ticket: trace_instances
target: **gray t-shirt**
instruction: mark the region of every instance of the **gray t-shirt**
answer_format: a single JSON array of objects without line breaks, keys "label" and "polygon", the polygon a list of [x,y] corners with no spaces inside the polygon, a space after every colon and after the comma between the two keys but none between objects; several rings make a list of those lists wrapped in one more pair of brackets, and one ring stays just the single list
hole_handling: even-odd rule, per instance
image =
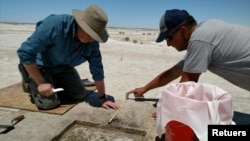
[{"label": "gray t-shirt", "polygon": [[245,26],[237,25],[233,24],[229,24],[219,20],[209,20],[199,23],[196,28],[192,34],[187,48],[187,52],[185,58],[184,57],[185,62],[181,61],[176,65],[182,67],[183,67],[183,71],[191,73],[202,73],[208,70],[220,76],[238,86],[250,91],[250,28]]}]

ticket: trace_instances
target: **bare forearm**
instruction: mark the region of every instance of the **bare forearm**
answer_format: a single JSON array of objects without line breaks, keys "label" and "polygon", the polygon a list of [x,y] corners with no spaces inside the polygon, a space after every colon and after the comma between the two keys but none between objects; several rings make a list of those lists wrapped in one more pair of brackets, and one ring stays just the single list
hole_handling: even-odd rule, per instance
[{"label": "bare forearm", "polygon": [[40,70],[38,68],[37,64],[35,63],[31,64],[27,65],[29,64],[24,64],[24,66],[27,71],[32,78],[36,83],[38,85],[43,84],[41,83],[45,83],[45,80],[40,72]]},{"label": "bare forearm", "polygon": [[105,85],[103,80],[99,80],[101,81],[95,81],[95,83],[99,96],[100,97],[104,95],[105,93]]}]

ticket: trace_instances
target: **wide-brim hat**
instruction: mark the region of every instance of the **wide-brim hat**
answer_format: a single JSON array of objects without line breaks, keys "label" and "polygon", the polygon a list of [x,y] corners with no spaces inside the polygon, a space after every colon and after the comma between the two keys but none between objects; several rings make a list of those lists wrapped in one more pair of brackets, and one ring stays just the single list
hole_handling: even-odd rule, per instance
[{"label": "wide-brim hat", "polygon": [[83,11],[75,9],[72,10],[73,15],[78,25],[89,35],[94,39],[102,43],[107,41],[108,39],[108,34],[106,29],[107,21],[108,23],[108,18],[106,14],[101,8],[96,5],[92,4],[94,5],[91,5]]}]

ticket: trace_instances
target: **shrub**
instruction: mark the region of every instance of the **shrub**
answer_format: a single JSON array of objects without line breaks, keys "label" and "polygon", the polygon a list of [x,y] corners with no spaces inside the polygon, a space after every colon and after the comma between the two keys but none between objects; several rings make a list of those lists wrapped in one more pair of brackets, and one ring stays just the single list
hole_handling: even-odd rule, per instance
[{"label": "shrub", "polygon": [[133,40],[133,43],[137,43],[137,40]]},{"label": "shrub", "polygon": [[129,37],[125,37],[125,41],[129,41]]}]

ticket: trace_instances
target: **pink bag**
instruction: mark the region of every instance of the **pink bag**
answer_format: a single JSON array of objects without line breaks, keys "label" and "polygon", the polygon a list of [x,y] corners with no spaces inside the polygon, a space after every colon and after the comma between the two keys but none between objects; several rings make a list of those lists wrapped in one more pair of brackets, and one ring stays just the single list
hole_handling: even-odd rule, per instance
[{"label": "pink bag", "polygon": [[232,120],[233,116],[232,97],[227,92],[220,88],[216,86],[209,84],[201,84],[189,81],[191,82],[178,83],[170,84],[164,87],[162,92],[162,96],[159,100],[157,104],[157,124],[156,122],[158,136],[161,136],[165,130],[166,126],[170,121],[175,120],[180,122],[190,127],[194,132],[197,137],[200,141],[207,141],[207,128],[208,124],[234,124]]}]

